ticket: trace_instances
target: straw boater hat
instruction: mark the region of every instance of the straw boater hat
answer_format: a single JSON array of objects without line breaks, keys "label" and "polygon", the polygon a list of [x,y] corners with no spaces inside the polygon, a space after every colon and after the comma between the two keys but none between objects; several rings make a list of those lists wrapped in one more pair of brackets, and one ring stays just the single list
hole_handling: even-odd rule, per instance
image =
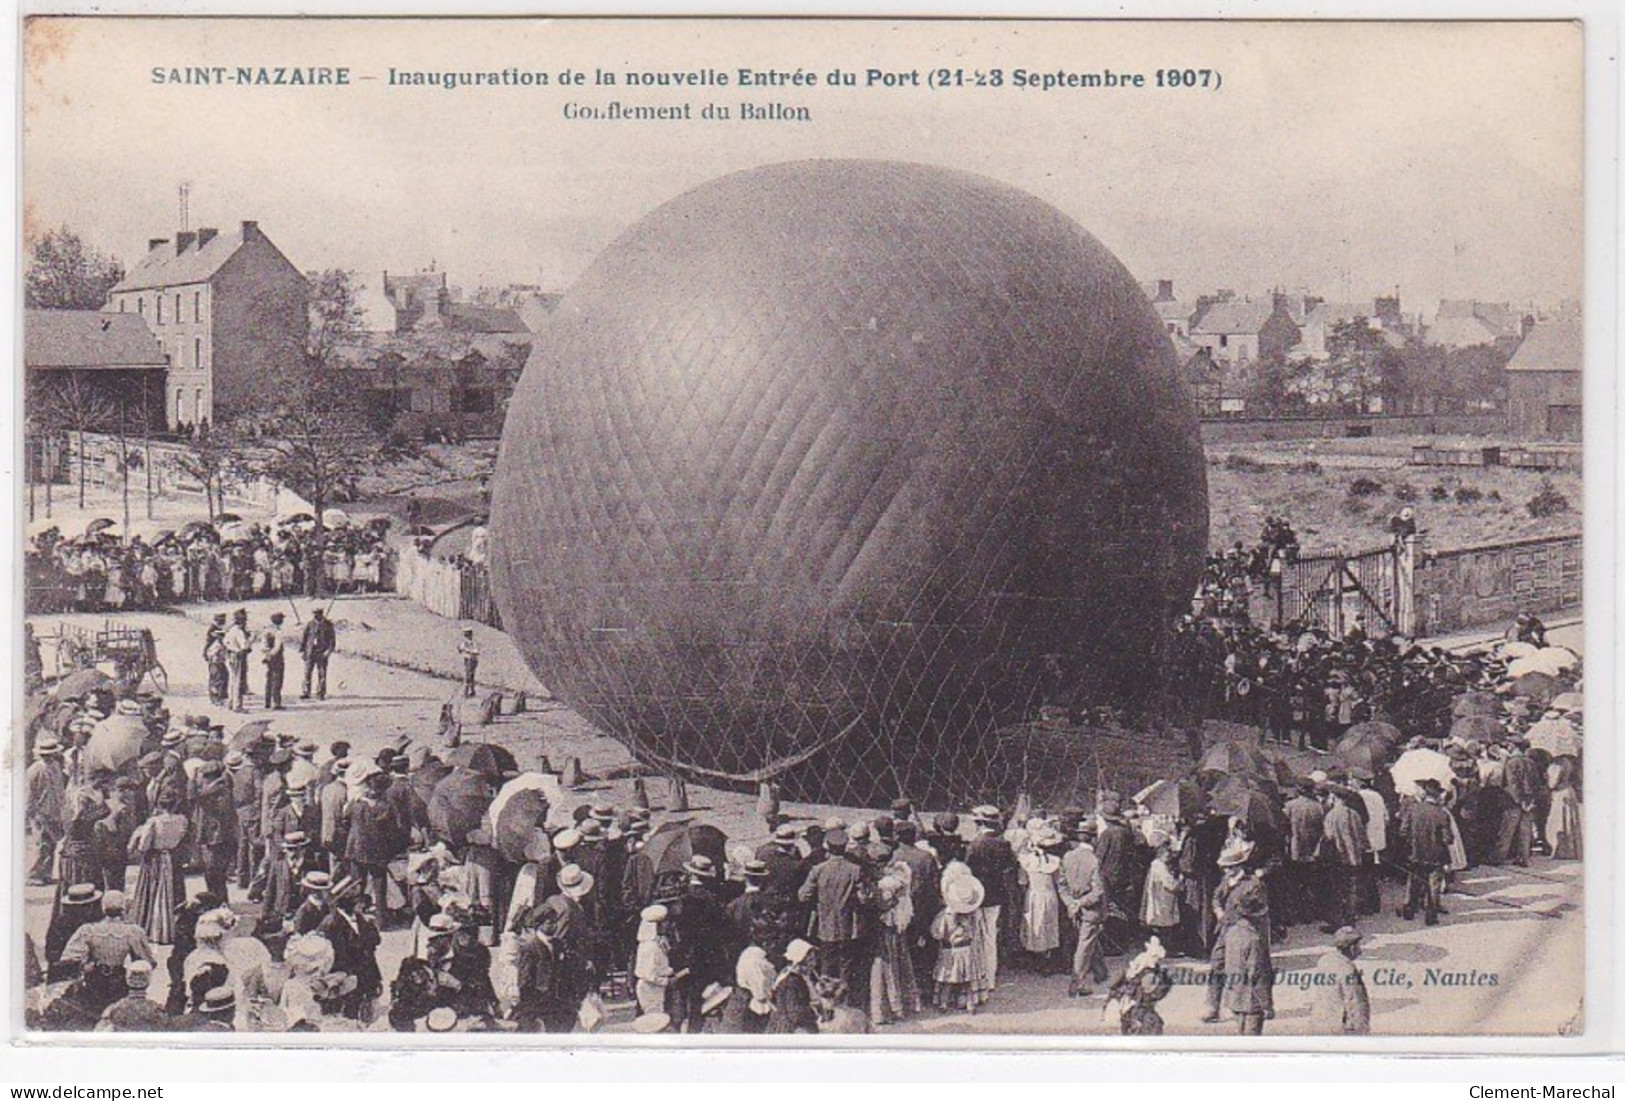
[{"label": "straw boater hat", "polygon": [[115,706],[116,713],[120,715],[131,716],[140,716],[142,713],[141,705],[136,701],[132,699],[120,699]]},{"label": "straw boater hat", "polygon": [[178,728],[171,728],[164,733],[160,740],[161,747],[165,749],[173,749],[182,745],[187,737],[186,733]]},{"label": "straw boater hat", "polygon": [[1241,865],[1247,862],[1253,854],[1255,846],[1253,842],[1237,840],[1226,844],[1217,859],[1218,867],[1229,867]]},{"label": "straw boater hat", "polygon": [[711,982],[702,992],[701,1014],[707,1015],[724,1005],[732,996],[733,988],[717,982]]},{"label": "straw boater hat", "polygon": [[590,814],[593,819],[606,826],[615,820],[615,809],[612,804],[602,803],[592,804]]},{"label": "straw boater hat", "polygon": [[298,756],[308,759],[313,759],[317,751],[317,747],[315,743],[311,741],[306,741],[299,744],[294,751]]},{"label": "straw boater hat", "polygon": [[715,863],[708,857],[702,854],[694,854],[683,866],[683,870],[691,875],[706,878],[715,878],[717,874]]},{"label": "straw boater hat", "polygon": [[226,755],[225,762],[225,767],[232,771],[238,771],[246,766],[247,759],[241,751],[233,750]]},{"label": "straw boater hat", "polygon": [[806,960],[814,950],[814,946],[804,939],[797,938],[789,942],[784,953],[786,960],[792,964],[800,963]]},{"label": "straw boater hat", "polygon": [[552,843],[554,849],[559,852],[566,852],[581,844],[582,834],[574,828],[565,828],[553,836]]},{"label": "straw boater hat", "polygon": [[149,985],[153,968],[151,963],[144,959],[130,959],[125,965],[125,977],[127,986],[132,990],[145,990]]},{"label": "straw boater hat", "polygon": [[603,824],[598,820],[592,817],[587,817],[581,821],[576,828],[583,841],[597,841],[602,840],[604,833]]},{"label": "straw boater hat", "polygon": [[234,993],[230,985],[222,985],[214,988],[204,995],[198,1011],[211,1016],[227,1016],[235,1013],[236,1001]]},{"label": "straw boater hat", "polygon": [[564,865],[558,874],[557,881],[560,891],[567,897],[578,901],[585,896],[593,889],[595,881],[593,876],[575,864]]},{"label": "straw boater hat", "polygon": [[283,836],[283,842],[286,847],[302,847],[308,843],[308,836],[306,831],[296,829],[285,832]]},{"label": "straw boater hat", "polygon": [[429,1011],[424,1020],[426,1030],[430,1032],[443,1033],[454,1031],[459,1021],[458,1013],[451,1006],[437,1006]]},{"label": "straw boater hat", "polygon": [[332,876],[327,872],[319,870],[312,870],[305,873],[301,880],[301,886],[306,890],[323,892],[332,890],[333,884]]},{"label": "straw boater hat", "polygon": [[843,829],[838,828],[828,831],[825,835],[823,842],[825,849],[832,853],[843,853],[849,842],[848,833]]},{"label": "straw boater hat", "polygon": [[1344,926],[1334,933],[1332,942],[1333,946],[1339,949],[1344,949],[1359,945],[1362,940],[1361,934],[1354,928],[1350,926]]},{"label": "straw boater hat", "polygon": [[979,880],[969,875],[962,875],[950,881],[943,889],[944,904],[951,913],[962,915],[973,913],[982,906],[985,896],[985,889]]},{"label": "straw boater hat", "polygon": [[63,895],[62,902],[64,906],[87,906],[100,900],[103,896],[101,891],[94,883],[77,883],[67,888]]},{"label": "straw boater hat", "polygon": [[782,824],[775,829],[772,840],[773,844],[784,849],[793,849],[797,848],[798,834],[797,828],[791,824]]},{"label": "straw boater hat", "polygon": [[743,871],[747,880],[761,880],[767,878],[769,870],[765,862],[761,860],[753,858],[744,862]]}]

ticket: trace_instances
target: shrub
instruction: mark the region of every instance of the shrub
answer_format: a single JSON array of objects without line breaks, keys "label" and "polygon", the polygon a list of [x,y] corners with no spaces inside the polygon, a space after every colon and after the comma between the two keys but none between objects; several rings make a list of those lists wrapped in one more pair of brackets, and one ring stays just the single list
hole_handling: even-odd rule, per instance
[{"label": "shrub", "polygon": [[1527,503],[1527,508],[1532,518],[1545,518],[1569,511],[1570,503],[1565,495],[1555,487],[1549,478],[1543,478],[1538,491]]},{"label": "shrub", "polygon": [[1435,484],[1429,491],[1430,499],[1436,502],[1443,502],[1448,500],[1450,496],[1450,491],[1444,484]]},{"label": "shrub", "polygon": [[1384,488],[1383,484],[1373,479],[1362,476],[1354,479],[1349,485],[1348,492],[1351,497],[1364,497],[1377,495],[1382,493]]},{"label": "shrub", "polygon": [[1410,503],[1415,502],[1420,496],[1419,490],[1413,484],[1406,482],[1395,487],[1394,496],[1399,502]]},{"label": "shrub", "polygon": [[1264,464],[1248,456],[1234,453],[1226,456],[1224,463],[1225,469],[1236,472],[1253,473],[1262,472],[1266,468]]},{"label": "shrub", "polygon": [[1498,490],[1492,489],[1486,494],[1485,499],[1492,502],[1498,502],[1502,501],[1502,496]]},{"label": "shrub", "polygon": [[1483,499],[1484,493],[1475,487],[1462,485],[1455,490],[1455,498],[1458,503],[1469,504],[1477,502]]},{"label": "shrub", "polygon": [[1372,503],[1364,497],[1350,496],[1344,499],[1341,504],[1341,509],[1344,514],[1350,516],[1362,516],[1370,512],[1372,508]]}]

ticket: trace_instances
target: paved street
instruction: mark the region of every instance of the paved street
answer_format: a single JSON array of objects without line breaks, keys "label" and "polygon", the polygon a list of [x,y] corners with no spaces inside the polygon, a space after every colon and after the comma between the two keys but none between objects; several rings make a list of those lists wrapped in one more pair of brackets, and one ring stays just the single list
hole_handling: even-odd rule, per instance
[{"label": "paved street", "polygon": [[[1373,1032],[1393,1034],[1498,1032],[1553,1034],[1578,1024],[1579,1005],[1553,997],[1551,992],[1583,988],[1581,866],[1537,858],[1530,869],[1479,869],[1468,874],[1447,901],[1449,916],[1433,929],[1392,916],[1398,888],[1389,886],[1384,915],[1362,924],[1369,938],[1363,963],[1373,1002]],[[320,703],[297,701],[297,660],[290,660],[288,710],[275,715],[275,728],[325,744],[342,736],[365,756],[401,736],[432,744],[441,705],[460,696],[454,681],[344,652],[360,645],[388,658],[385,635],[366,618],[387,603],[391,638],[407,639],[411,664],[432,664],[435,647],[455,644],[456,625],[401,600],[355,600],[335,604],[341,651],[330,667],[331,699]],[[580,798],[623,802],[630,796],[632,759],[618,743],[597,733],[568,709],[543,702],[524,716],[503,716],[493,728],[466,727],[466,733],[506,744],[528,768],[546,754],[556,766],[576,755],[589,775]],[[1007,972],[989,1004],[977,1016],[925,1014],[898,1031],[1002,1034],[1109,1033],[1100,997],[1068,1001],[1064,978]],[[125,616],[125,621],[153,628],[170,678],[169,706],[174,714],[206,713],[232,730],[243,720],[208,705],[201,654],[204,625],[195,614]],[[1326,937],[1305,926],[1277,950],[1277,1015],[1266,1031],[1284,1035],[1308,1032],[1308,995],[1292,978],[1319,958]],[[1201,1025],[1203,961],[1174,961],[1180,984],[1161,1006],[1170,1033],[1228,1035],[1233,1025]],[[765,833],[754,813],[754,797],[690,786],[691,810],[752,845]],[[40,940],[49,914],[49,889],[27,889],[27,927]],[[408,947],[405,932],[391,932],[379,956],[387,979]],[[862,809],[788,804],[791,817],[814,818],[842,811],[851,817]],[[36,630],[49,636],[59,622],[100,624],[102,617],[35,617]],[[250,603],[251,623],[260,625],[273,608],[287,609],[287,601]],[[650,779],[650,793],[659,813],[664,782]],[[246,914],[253,907],[233,899]]]}]

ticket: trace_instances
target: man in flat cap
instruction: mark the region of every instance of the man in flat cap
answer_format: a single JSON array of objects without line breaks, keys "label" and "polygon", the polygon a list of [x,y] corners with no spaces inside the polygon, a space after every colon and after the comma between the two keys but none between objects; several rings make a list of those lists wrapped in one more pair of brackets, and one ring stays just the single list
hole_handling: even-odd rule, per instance
[{"label": "man in flat cap", "polygon": [[1312,995],[1311,1021],[1314,1033],[1325,1035],[1365,1035],[1370,1033],[1370,1008],[1369,995],[1360,970],[1355,964],[1361,949],[1361,936],[1352,926],[1344,926],[1333,934],[1331,949],[1324,954],[1315,968]]}]

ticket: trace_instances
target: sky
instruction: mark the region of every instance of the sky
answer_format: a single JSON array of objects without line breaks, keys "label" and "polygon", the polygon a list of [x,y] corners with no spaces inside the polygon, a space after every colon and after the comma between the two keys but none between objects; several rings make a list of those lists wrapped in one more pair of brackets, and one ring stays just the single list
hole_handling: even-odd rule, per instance
[{"label": "sky", "polygon": [[[1172,278],[1182,298],[1221,286],[1256,295],[1278,286],[1339,299],[1399,291],[1406,310],[1429,312],[1440,296],[1545,304],[1581,296],[1583,43],[1577,23],[1068,23],[887,21],[153,19],[88,17],[32,20],[25,36],[24,234],[65,224],[130,266],[152,239],[179,229],[178,184],[189,183],[191,226],[231,227],[252,218],[301,269],[348,267],[374,288],[382,271],[407,272],[434,263],[461,287],[522,283],[564,290],[602,248],[649,210],[712,177],[762,164],[823,156],[931,162],[992,176],[1052,202],[1105,243],[1140,279]],[[802,67],[820,76],[820,87],[779,89],[560,87],[561,70],[734,70]],[[606,106],[613,99],[629,104],[776,102],[808,107],[810,123],[568,121],[566,105]],[[190,66],[350,66],[352,84],[342,88],[156,85],[151,69]],[[1214,68],[1223,78],[1217,90],[1016,88],[1013,72],[1140,72],[1150,84],[1158,67]],[[390,87],[388,70],[502,70],[549,73],[547,88]],[[862,87],[868,68],[925,74],[942,67],[1005,74],[1001,87]],[[858,73],[859,88],[823,87],[834,67]]]}]

